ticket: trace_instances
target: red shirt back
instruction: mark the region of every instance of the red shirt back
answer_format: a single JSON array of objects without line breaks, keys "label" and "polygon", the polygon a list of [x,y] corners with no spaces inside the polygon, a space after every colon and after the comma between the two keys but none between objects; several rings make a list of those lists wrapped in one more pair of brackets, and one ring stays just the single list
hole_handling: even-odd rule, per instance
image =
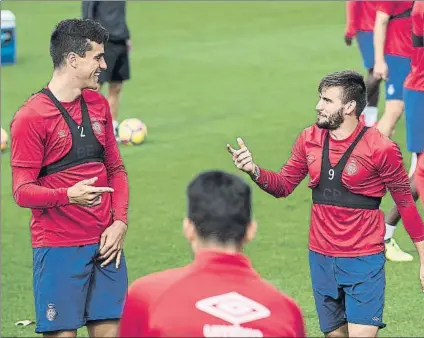
[{"label": "red shirt back", "polygon": [[411,17],[412,17],[412,32],[415,36],[416,41],[412,49],[411,71],[407,77],[405,81],[404,86],[409,89],[420,91],[424,91],[424,2],[420,1],[416,1],[414,5]]},{"label": "red shirt back", "polygon": [[304,323],[300,309],[293,300],[280,292],[270,284],[262,279],[252,268],[248,259],[240,254],[229,254],[207,250],[197,253],[193,263],[185,267],[153,274],[139,279],[130,286],[120,323],[119,337],[260,337],[306,337]]},{"label": "red shirt back", "polygon": [[[411,17],[395,19],[389,21],[386,34],[385,49],[385,54],[410,58],[412,53],[412,39],[411,35],[412,25]],[[397,15],[406,11],[413,7],[413,1],[380,1],[377,7],[377,10],[385,13],[391,16]]]},{"label": "red shirt back", "polygon": [[350,37],[356,36],[357,31],[372,32],[374,28],[377,6],[379,1],[347,1],[346,8],[347,21],[346,22],[346,30],[345,34]]},{"label": "red shirt back", "polygon": [[[28,99],[15,115],[11,124],[11,159],[14,194],[18,193],[20,188],[28,183],[35,183],[40,186],[52,189],[68,188],[81,180],[98,177],[95,186],[110,186],[109,178],[114,171],[121,170],[125,171],[114,136],[111,116],[106,99],[97,92],[89,90],[84,90],[83,95],[87,105],[90,118],[95,136],[105,149],[105,162],[91,162],[72,167],[68,169],[39,178],[38,177],[41,168],[62,158],[69,152],[72,146],[72,138],[70,130],[63,116],[53,103],[46,95],[38,93]],[[33,247],[52,246],[68,246],[92,244],[97,243],[103,230],[113,222],[111,194],[103,194],[100,205],[92,207],[83,207],[76,204],[62,203],[66,205],[48,208],[32,208],[31,229],[32,243]],[[61,102],[76,123],[80,124],[82,120],[80,97],[72,102]]]}]

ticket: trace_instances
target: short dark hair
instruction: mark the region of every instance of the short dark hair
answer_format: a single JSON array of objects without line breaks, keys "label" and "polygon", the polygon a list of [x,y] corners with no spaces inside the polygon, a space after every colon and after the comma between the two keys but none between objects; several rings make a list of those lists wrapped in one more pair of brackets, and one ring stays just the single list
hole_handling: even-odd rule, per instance
[{"label": "short dark hair", "polygon": [[188,217],[194,224],[197,230],[198,235],[204,240],[216,241],[221,244],[240,244],[245,236],[247,227],[251,220],[251,190],[248,184],[236,175],[217,170],[203,172],[190,182],[187,189],[188,201]]},{"label": "short dark hair", "polygon": [[341,99],[344,105],[350,101],[356,101],[356,109],[355,113],[357,117],[359,117],[367,104],[367,93],[364,78],[361,74],[353,70],[346,70],[332,73],[323,78],[320,83],[318,89],[319,93],[322,93],[322,90],[327,88],[334,87],[342,87],[342,97]]},{"label": "short dark hair", "polygon": [[103,44],[109,39],[109,32],[99,23],[90,19],[67,19],[58,23],[51,35],[50,44],[50,53],[53,63],[55,69],[62,66],[67,55],[72,52],[77,54],[81,57],[84,57],[86,52],[92,49],[90,42],[90,40],[99,44]]}]

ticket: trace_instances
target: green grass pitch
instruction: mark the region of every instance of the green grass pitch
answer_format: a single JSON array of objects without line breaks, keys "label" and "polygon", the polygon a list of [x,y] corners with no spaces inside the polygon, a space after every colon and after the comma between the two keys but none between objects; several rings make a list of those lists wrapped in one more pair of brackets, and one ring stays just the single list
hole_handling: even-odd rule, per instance
[{"label": "green grass pitch", "polygon": [[[343,41],[345,2],[157,2],[129,2],[128,13],[134,49],[131,55],[132,80],[124,85],[120,117],[139,117],[149,128],[148,142],[138,147],[120,147],[130,178],[130,223],[125,247],[131,281],[138,277],[155,271],[188,263],[192,256],[182,236],[182,220],[186,210],[185,187],[189,180],[203,169],[219,168],[238,174],[226,149],[226,143],[236,144],[236,136],[243,137],[259,165],[277,170],[288,158],[294,139],[303,128],[314,122],[318,83],[321,77],[332,71],[349,68],[364,71],[357,47],[345,47]],[[288,199],[277,200],[252,185],[254,192],[254,215],[259,224],[258,237],[246,250],[256,268],[263,276],[299,302],[304,312],[309,336],[321,336],[318,325],[309,278],[307,244],[311,195],[305,180]],[[48,52],[50,31],[59,20],[80,15],[81,2],[19,2],[5,1],[2,7],[13,11],[17,15],[18,65],[1,69],[1,124],[8,131],[11,118],[17,109],[30,94],[39,90],[50,78],[52,67]],[[1,159],[2,229],[2,259],[1,336],[29,337],[34,335],[34,326],[18,329],[14,324],[17,320],[34,319],[32,284],[32,256],[29,233],[30,211],[18,208],[12,198],[9,152],[4,152]],[[413,263],[390,263],[386,264],[387,278],[385,320],[389,326],[381,332],[381,336],[424,336],[423,297],[419,286],[417,256],[412,243],[401,225],[395,236],[403,248],[415,256]],[[395,138],[405,152],[405,165],[409,166],[410,157],[406,154],[403,118],[398,126]],[[388,194],[383,203],[386,211],[393,203]],[[87,335],[86,329],[81,329],[79,335]]]}]

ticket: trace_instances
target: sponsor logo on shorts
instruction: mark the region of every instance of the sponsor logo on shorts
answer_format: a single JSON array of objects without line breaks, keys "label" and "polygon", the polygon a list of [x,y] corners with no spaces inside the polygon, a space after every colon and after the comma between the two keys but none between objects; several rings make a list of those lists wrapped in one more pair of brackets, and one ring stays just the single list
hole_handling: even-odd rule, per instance
[{"label": "sponsor logo on shorts", "polygon": [[263,333],[259,330],[240,326],[241,324],[245,324],[250,322],[269,317],[271,313],[270,310],[261,304],[236,292],[228,293],[200,300],[195,304],[196,308],[208,314],[226,321],[233,325],[204,325],[203,330],[204,337],[263,337]]},{"label": "sponsor logo on shorts", "polygon": [[46,312],[46,316],[47,320],[52,321],[54,321],[55,320],[57,316],[57,312],[55,308],[54,304],[48,304],[48,308]]},{"label": "sponsor logo on shorts", "polygon": [[395,93],[395,89],[393,84],[390,84],[387,89],[387,94],[389,95],[393,95]]}]

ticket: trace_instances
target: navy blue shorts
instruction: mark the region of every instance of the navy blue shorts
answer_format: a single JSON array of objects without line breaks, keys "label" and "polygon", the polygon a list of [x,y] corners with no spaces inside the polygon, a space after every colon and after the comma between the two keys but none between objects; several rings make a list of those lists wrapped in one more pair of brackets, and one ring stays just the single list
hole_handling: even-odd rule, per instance
[{"label": "navy blue shorts", "polygon": [[424,91],[417,91],[404,88],[404,95],[405,113],[406,125],[407,149],[409,152],[422,153],[424,150]]},{"label": "navy blue shorts", "polygon": [[317,313],[319,318],[320,328],[323,333],[328,333],[340,327],[348,322],[357,324],[377,326],[383,329],[386,325],[382,322],[384,304],[385,282],[385,274],[384,265],[386,260],[384,252],[379,254],[350,258],[331,257],[310,251],[309,256],[312,285]]},{"label": "navy blue shorts", "polygon": [[72,247],[33,248],[33,282],[36,318],[36,333],[67,330],[75,330],[85,326],[88,321],[100,320],[117,319],[121,318],[121,313],[128,286],[127,269],[124,255],[122,255],[120,267],[116,270],[115,261],[103,268],[99,267],[101,262],[96,261],[99,244]]},{"label": "navy blue shorts", "polygon": [[368,70],[373,68],[374,66],[374,54],[373,35],[374,35],[372,31],[360,31],[356,33],[356,38],[362,58],[364,66]]},{"label": "navy blue shorts", "polygon": [[395,56],[386,54],[385,58],[388,68],[388,78],[385,84],[386,96],[386,100],[403,100],[403,95],[404,89],[403,85],[405,80],[411,69],[410,59],[405,57]]}]

